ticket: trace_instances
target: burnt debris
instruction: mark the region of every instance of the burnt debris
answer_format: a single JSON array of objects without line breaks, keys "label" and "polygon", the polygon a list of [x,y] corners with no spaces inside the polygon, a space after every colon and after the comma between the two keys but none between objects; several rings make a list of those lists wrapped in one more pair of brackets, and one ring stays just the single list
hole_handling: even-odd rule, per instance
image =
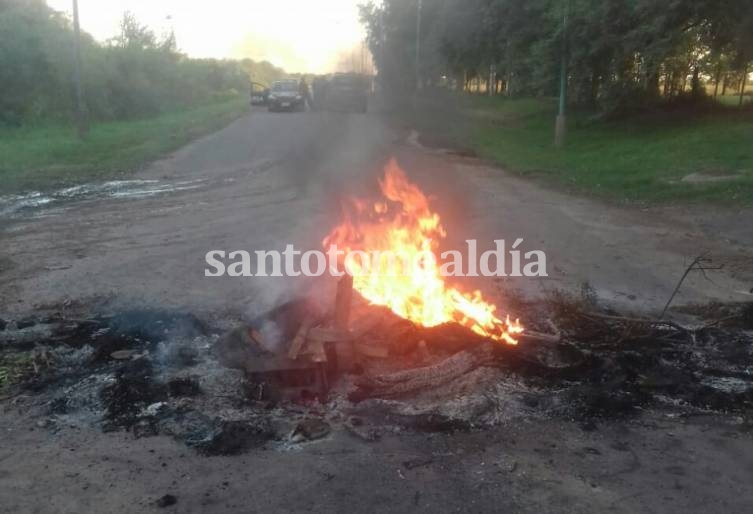
[{"label": "burnt debris", "polygon": [[344,324],[336,306],[328,313],[307,300],[289,302],[260,317],[224,332],[209,327],[191,314],[133,311],[119,314],[69,317],[50,315],[36,317],[22,328],[12,321],[0,334],[0,355],[4,362],[23,362],[15,372],[16,383],[5,387],[32,393],[48,418],[79,416],[107,430],[124,430],[139,438],[167,434],[206,455],[232,455],[270,444],[293,444],[316,440],[340,428],[369,441],[378,439],[380,427],[399,426],[409,430],[451,432],[492,425],[509,416],[551,416],[577,420],[586,428],[604,420],[631,417],[648,408],[698,412],[732,413],[748,420],[753,412],[753,338],[749,325],[750,306],[714,306],[709,310],[683,311],[684,323],[627,316],[584,301],[556,295],[549,300],[518,305],[528,331],[516,347],[488,341],[454,324],[425,329],[399,318],[387,310],[368,305],[355,298]]}]

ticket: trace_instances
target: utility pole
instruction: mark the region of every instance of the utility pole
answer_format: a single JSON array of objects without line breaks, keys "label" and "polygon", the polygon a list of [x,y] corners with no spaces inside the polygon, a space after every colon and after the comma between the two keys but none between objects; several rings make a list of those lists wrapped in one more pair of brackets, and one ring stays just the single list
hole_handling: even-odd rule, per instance
[{"label": "utility pole", "polygon": [[77,128],[79,137],[83,139],[88,134],[88,124],[84,99],[81,71],[80,28],[78,5],[78,0],[73,0],[74,43],[74,77],[76,92],[76,114]]},{"label": "utility pole", "polygon": [[420,62],[421,52],[421,29],[422,7],[422,0],[418,0],[417,5],[416,30],[416,44],[415,67],[415,72],[416,92],[420,88],[421,82]]},{"label": "utility pole", "polygon": [[563,40],[561,61],[560,80],[559,106],[555,129],[555,146],[559,148],[564,146],[566,137],[567,119],[566,115],[567,101],[568,75],[568,26],[569,0],[565,0],[563,19]]},{"label": "utility pole", "polygon": [[365,74],[366,61],[365,56],[365,41],[361,41],[361,68],[360,72],[362,75]]},{"label": "utility pole", "polygon": [[739,102],[739,106],[742,107],[744,103],[744,96],[747,83],[748,73],[748,65],[747,63],[744,67],[742,78],[742,82],[740,92]]}]

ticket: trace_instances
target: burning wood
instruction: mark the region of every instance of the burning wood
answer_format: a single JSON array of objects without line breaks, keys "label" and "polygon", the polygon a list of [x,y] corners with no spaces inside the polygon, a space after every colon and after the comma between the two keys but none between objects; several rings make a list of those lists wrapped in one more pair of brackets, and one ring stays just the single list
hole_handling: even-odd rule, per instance
[{"label": "burning wood", "polygon": [[494,357],[493,347],[487,344],[468,351],[458,353],[449,358],[434,365],[385,375],[367,377],[356,383],[359,389],[348,396],[351,401],[359,401],[368,397],[391,398],[439,386],[456,379],[485,364],[493,361]]},{"label": "burning wood", "polygon": [[308,335],[308,333],[315,321],[315,319],[311,316],[306,316],[301,323],[300,327],[292,341],[288,350],[288,358],[294,360],[297,358],[299,353],[303,347]]},{"label": "burning wood", "polygon": [[[353,277],[346,273],[338,283],[335,301],[335,326],[339,331],[348,332],[351,310],[353,291]],[[356,358],[352,339],[333,342],[337,359],[337,366],[342,370],[352,370],[355,365]]]},{"label": "burning wood", "polygon": [[[384,178],[380,183],[383,198],[375,202],[353,199],[344,206],[345,221],[326,236],[322,244],[328,248],[335,245],[347,255],[353,252],[365,252],[372,256],[371,270],[366,263],[345,259],[342,266],[353,275],[353,287],[371,304],[387,307],[398,316],[428,328],[448,323],[457,323],[483,337],[510,344],[517,344],[517,336],[524,331],[518,320],[512,321],[509,316],[498,317],[496,306],[484,300],[480,292],[466,293],[447,284],[435,259],[421,258],[429,252],[433,255],[438,248],[438,241],[447,235],[438,215],[431,210],[428,199],[418,187],[407,179],[394,160],[387,165]],[[419,266],[413,266],[418,258]]]},{"label": "burning wood", "polygon": [[335,304],[335,326],[341,330],[347,330],[349,325],[353,287],[353,278],[350,274],[345,274],[338,283]]}]

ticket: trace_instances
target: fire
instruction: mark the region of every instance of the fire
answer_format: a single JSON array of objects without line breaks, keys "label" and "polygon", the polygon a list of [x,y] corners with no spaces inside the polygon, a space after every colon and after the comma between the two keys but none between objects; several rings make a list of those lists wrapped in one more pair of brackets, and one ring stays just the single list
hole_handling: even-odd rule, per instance
[{"label": "fire", "polygon": [[[448,285],[440,272],[440,266],[436,259],[426,258],[427,252],[437,253],[439,240],[447,237],[439,216],[431,210],[428,199],[418,187],[407,179],[404,173],[393,158],[386,167],[384,178],[378,182],[384,199],[372,203],[361,199],[350,199],[344,206],[345,221],[333,229],[323,242],[325,248],[335,244],[346,254],[356,251],[388,253],[399,258],[390,260],[385,257],[371,263],[374,269],[367,269],[368,263],[361,259],[345,259],[344,266],[353,276],[353,287],[367,300],[373,304],[387,307],[400,317],[430,328],[450,322],[461,324],[479,335],[510,344],[517,344],[516,336],[524,331],[518,320],[512,321],[508,315],[502,318],[496,314],[497,308],[484,300],[480,292],[465,293]],[[420,266],[411,266],[412,272],[404,274],[404,266],[416,259]],[[411,256],[409,261],[403,260],[402,256]]]}]

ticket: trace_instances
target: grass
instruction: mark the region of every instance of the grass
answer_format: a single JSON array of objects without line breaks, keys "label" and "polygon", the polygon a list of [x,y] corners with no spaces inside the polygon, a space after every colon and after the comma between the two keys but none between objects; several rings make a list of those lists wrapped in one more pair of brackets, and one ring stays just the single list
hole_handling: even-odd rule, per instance
[{"label": "grass", "polygon": [[[692,116],[667,113],[620,121],[595,121],[584,113],[570,115],[566,148],[560,150],[552,146],[556,101],[546,100],[472,97],[466,99],[452,116],[443,120],[423,119],[421,123],[426,130],[445,131],[438,137],[450,140],[498,163],[506,169],[557,184],[579,192],[619,201],[643,203],[702,202],[744,205],[753,205],[753,116],[751,112],[720,109],[719,113]],[[682,182],[682,178],[694,172],[711,176],[738,175],[731,181],[694,183]]]},{"label": "grass", "polygon": [[31,356],[27,353],[19,354],[0,354],[0,395],[4,394],[12,386],[20,381],[30,373],[33,368]]},{"label": "grass", "polygon": [[151,161],[171,152],[198,137],[219,129],[246,112],[248,108],[245,98],[240,97],[230,100],[204,105],[184,111],[169,113],[150,119],[96,123],[92,125],[85,140],[79,140],[73,127],[67,126],[42,126],[0,130],[0,194],[32,189],[43,189],[59,185],[104,178],[137,169]]}]

